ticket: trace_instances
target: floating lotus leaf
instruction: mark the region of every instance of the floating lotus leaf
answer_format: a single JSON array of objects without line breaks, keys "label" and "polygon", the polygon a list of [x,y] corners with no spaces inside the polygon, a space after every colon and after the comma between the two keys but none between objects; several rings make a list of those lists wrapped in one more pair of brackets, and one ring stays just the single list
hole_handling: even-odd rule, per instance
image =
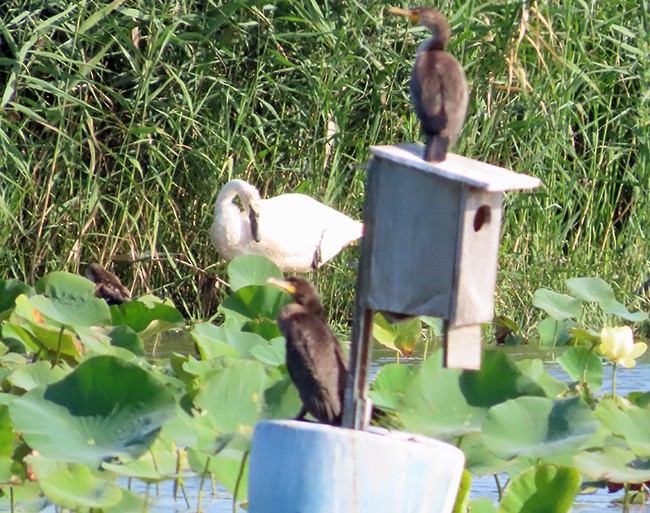
[{"label": "floating lotus leaf", "polygon": [[475,476],[483,476],[508,471],[509,467],[513,465],[513,460],[508,461],[495,456],[493,452],[486,447],[485,442],[479,431],[464,434],[459,441],[458,447],[462,450],[466,457],[465,467]]},{"label": "floating lotus leaf", "polygon": [[599,357],[592,351],[584,347],[569,347],[557,359],[558,362],[574,382],[587,382],[593,390],[600,390],[603,380],[603,372],[602,363]]},{"label": "floating lotus leaf", "polygon": [[5,463],[7,460],[11,461],[10,457],[12,456],[16,439],[13,429],[7,406],[3,405],[0,408],[0,457]]},{"label": "floating lotus leaf", "polygon": [[284,278],[283,274],[276,264],[264,257],[256,255],[243,255],[235,258],[229,263],[227,271],[229,279],[229,283],[233,291],[251,285],[266,286],[268,277],[274,277],[280,279]]},{"label": "floating lotus leaf", "polygon": [[497,507],[493,503],[490,498],[480,498],[471,501],[469,505],[469,510],[472,513],[498,513]]},{"label": "floating lotus leaf", "polygon": [[376,313],[373,320],[372,334],[375,340],[386,347],[396,351],[404,355],[408,355],[412,354],[415,347],[422,338],[422,323],[419,318],[408,319],[400,322],[391,323],[380,313]]},{"label": "floating lotus leaf", "polygon": [[290,378],[287,374],[286,376],[276,382],[271,386],[265,390],[264,395],[265,402],[264,417],[273,419],[276,418],[282,419],[295,418],[301,410],[302,403],[297,390]]},{"label": "floating lotus leaf", "polygon": [[564,346],[574,337],[570,329],[576,326],[575,321],[568,319],[558,321],[551,317],[548,317],[538,323],[537,330],[540,337],[540,345],[544,347]]},{"label": "floating lotus leaf", "polygon": [[279,337],[273,339],[267,343],[259,343],[250,348],[249,353],[250,356],[261,363],[268,366],[279,366],[285,364],[286,354],[286,345],[283,337]]},{"label": "floating lotus leaf", "polygon": [[253,427],[260,415],[266,379],[264,368],[260,363],[250,360],[235,360],[219,372],[209,378],[203,383],[199,384],[199,392],[195,398],[196,405],[202,408],[207,418],[211,420],[215,429],[221,433],[239,433],[252,435]]},{"label": "floating lotus leaf", "polygon": [[81,276],[65,272],[52,272],[37,281],[34,289],[39,295],[32,296],[29,300],[33,307],[45,317],[57,323],[68,326],[88,326],[109,324],[111,319],[109,307],[105,301],[94,296],[95,285]]},{"label": "floating lotus leaf", "polygon": [[575,497],[580,490],[581,478],[580,473],[575,468],[541,464],[513,477],[509,483],[500,504],[499,513],[565,513],[570,511]]},{"label": "floating lotus leaf", "polygon": [[[151,336],[161,331],[175,327],[184,325],[185,320],[182,315],[173,305],[163,302],[152,296],[143,296],[136,300],[124,303],[120,305],[113,305],[110,310],[112,317],[112,324],[116,325],[124,325],[141,334],[143,338]],[[154,326],[150,327],[153,322]]]},{"label": "floating lotus leaf", "polygon": [[143,343],[141,338],[134,330],[129,327],[124,325],[120,325],[113,328],[108,334],[112,346],[119,347],[126,349],[139,356],[143,356],[146,354]]},{"label": "floating lotus leaf", "polygon": [[459,381],[461,389],[469,405],[486,408],[513,398],[525,395],[544,396],[544,391],[541,386],[527,376],[523,374],[513,359],[503,352],[498,350],[487,350],[483,352],[481,368],[479,371],[464,371],[461,375]]},{"label": "floating lotus leaf", "polygon": [[[36,353],[47,352],[52,354],[68,356],[74,358],[80,358],[83,348],[73,331],[64,327],[47,323],[38,310],[25,295],[20,295],[16,300],[15,316],[11,318],[17,322],[12,325],[14,335],[18,336],[24,345]],[[34,296],[46,299],[41,296]]]},{"label": "floating lotus leaf", "polygon": [[282,336],[276,321],[276,319],[261,318],[257,318],[246,322],[241,325],[241,331],[255,333],[267,340],[271,340]]},{"label": "floating lotus leaf", "polygon": [[237,351],[223,340],[223,332],[225,328],[216,326],[208,322],[196,324],[190,333],[194,339],[203,360],[208,360],[223,356],[238,358],[239,356]]},{"label": "floating lotus leaf", "polygon": [[613,288],[608,283],[601,279],[596,277],[582,277],[580,278],[572,278],[566,280],[567,287],[570,293],[575,297],[581,300],[591,302],[596,302],[603,306],[609,303],[615,299]]},{"label": "floating lotus leaf", "polygon": [[533,301],[533,305],[543,310],[554,319],[560,321],[569,318],[578,319],[582,313],[582,303],[574,297],[562,294],[546,289],[541,288],[535,291]]},{"label": "floating lotus leaf", "polygon": [[50,362],[43,360],[16,368],[14,372],[8,377],[8,382],[13,386],[27,391],[41,385],[48,385],[56,382],[65,377],[69,373],[69,368],[65,369],[57,366],[53,367]]},{"label": "floating lotus leaf", "polygon": [[173,396],[157,379],[140,367],[111,356],[99,356],[86,360],[61,381],[44,387],[37,387],[11,402],[9,409],[16,431],[21,432],[27,443],[45,457],[65,462],[77,462],[96,466],[102,461],[115,457],[137,458],[152,444],[163,424],[175,415],[176,407]]},{"label": "floating lotus leaf", "polygon": [[122,498],[122,491],[118,486],[111,482],[101,479],[86,466],[74,463],[59,463],[40,456],[28,456],[24,459],[32,469],[36,476],[43,492],[49,499],[59,506],[72,509],[83,508],[106,508],[118,504]]},{"label": "floating lotus leaf", "polygon": [[467,401],[459,383],[461,370],[442,368],[442,351],[436,351],[423,364],[420,374],[412,380],[405,390],[398,414],[407,430],[418,432],[430,436],[449,440],[469,432],[479,430],[482,419],[486,412],[485,408],[472,407]]},{"label": "floating lotus leaf", "polygon": [[603,307],[603,311],[608,314],[616,315],[616,316],[628,321],[635,322],[640,322],[644,321],[648,319],[648,314],[644,312],[629,312],[625,306],[621,303],[617,301],[613,301]]},{"label": "floating lotus leaf", "polygon": [[220,356],[243,357],[250,357],[250,353],[251,349],[259,345],[265,347],[269,347],[269,342],[258,334],[245,332],[220,326],[216,326],[210,323],[202,323],[195,326],[191,333],[196,342],[203,359],[210,359]]},{"label": "floating lotus leaf", "polygon": [[414,366],[401,364],[386,364],[380,369],[372,383],[369,394],[375,404],[389,408],[397,409],[402,401],[405,392],[410,383],[419,373],[418,369]]},{"label": "floating lotus leaf", "polygon": [[522,373],[537,383],[544,391],[546,396],[552,398],[559,396],[569,390],[566,383],[553,377],[546,372],[543,361],[539,359],[526,359],[515,362]]},{"label": "floating lotus leaf", "polygon": [[616,402],[611,399],[604,399],[599,402],[595,412],[596,417],[615,435],[624,437],[631,450],[638,456],[643,457],[650,457],[650,406],[643,407],[631,406],[622,408],[617,406]]},{"label": "floating lotus leaf", "polygon": [[499,457],[509,459],[520,455],[537,458],[565,455],[578,450],[585,441],[594,434],[599,427],[599,423],[588,406],[578,398],[554,400],[543,397],[520,397],[490,408],[483,422],[482,431],[486,446]]},{"label": "floating lotus leaf", "polygon": [[15,304],[15,300],[19,295],[23,294],[27,295],[33,289],[21,281],[9,279],[11,280],[0,280],[0,314],[14,308]]},{"label": "floating lotus leaf", "polygon": [[238,289],[224,300],[218,308],[225,316],[227,321],[240,325],[240,326],[254,319],[266,319],[275,320],[281,308],[292,301],[291,297],[286,293],[273,286],[267,285],[262,286],[254,285],[250,285]]},{"label": "floating lotus leaf", "polygon": [[630,450],[618,447],[607,447],[605,448],[581,453],[575,456],[574,464],[581,472],[592,480],[597,481],[603,480],[616,483],[643,483],[650,480],[650,458],[639,458]]}]

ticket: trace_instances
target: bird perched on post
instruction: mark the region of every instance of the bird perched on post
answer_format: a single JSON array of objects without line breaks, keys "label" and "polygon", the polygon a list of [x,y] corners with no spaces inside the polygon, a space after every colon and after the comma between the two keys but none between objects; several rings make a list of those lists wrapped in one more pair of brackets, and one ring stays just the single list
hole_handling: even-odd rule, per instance
[{"label": "bird perched on post", "polygon": [[286,363],[289,374],[299,393],[303,406],[297,418],[302,419],[308,412],[320,422],[340,426],[341,422],[347,365],[347,359],[342,349],[323,316],[323,308],[314,286],[302,277],[290,277],[285,280],[269,278],[269,283],[289,293],[295,301],[282,309],[278,317],[278,325],[286,340]]},{"label": "bird perched on post", "polygon": [[468,95],[465,75],[458,61],[445,50],[451,35],[450,25],[442,13],[430,7],[422,7],[407,10],[391,7],[388,12],[407,17],[429,29],[433,35],[419,46],[410,81],[412,105],[421,122],[422,130],[426,137],[424,159],[429,162],[439,162],[445,160],[448,148],[454,144],[460,133],[465,119],[468,102]]},{"label": "bird perched on post", "polygon": [[95,296],[105,300],[110,305],[114,304],[118,305],[131,300],[131,296],[129,290],[121,284],[120,279],[113,273],[96,263],[91,263],[86,270],[86,278],[95,283]]},{"label": "bird perched on post", "polygon": [[[245,181],[236,179],[228,182],[220,192],[214,206],[215,218],[210,231],[212,244],[224,258],[229,260],[240,255],[254,254],[270,258],[283,272],[307,272],[317,268],[335,256],[346,246],[361,237],[364,225],[304,194],[285,194],[262,200],[257,189]],[[233,202],[238,197],[242,208]]]}]

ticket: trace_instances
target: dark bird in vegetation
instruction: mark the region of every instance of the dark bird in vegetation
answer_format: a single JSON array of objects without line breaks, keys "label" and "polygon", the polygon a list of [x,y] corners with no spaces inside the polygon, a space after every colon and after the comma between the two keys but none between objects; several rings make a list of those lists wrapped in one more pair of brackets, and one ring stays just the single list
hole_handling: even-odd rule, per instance
[{"label": "dark bird in vegetation", "polygon": [[110,305],[114,304],[118,305],[131,300],[130,292],[127,288],[123,286],[119,278],[114,274],[96,263],[91,263],[86,270],[86,278],[95,283],[95,296],[105,300]]},{"label": "dark bird in vegetation", "polygon": [[323,316],[323,308],[315,288],[309,281],[299,277],[290,277],[285,280],[269,278],[269,283],[289,293],[295,301],[282,309],[278,317],[279,327],[286,340],[286,363],[289,374],[299,393],[303,406],[297,418],[302,420],[307,412],[321,422],[337,426],[341,425],[344,392],[347,368],[346,356]]},{"label": "dark bird in vegetation", "polygon": [[457,60],[445,50],[451,35],[450,25],[442,13],[430,7],[422,7],[406,10],[398,8],[388,9],[391,13],[407,17],[429,29],[433,36],[421,43],[417,51],[415,63],[411,75],[410,83],[412,104],[417,115],[421,122],[422,130],[426,137],[424,159],[429,162],[440,162],[445,160],[448,149],[454,144],[460,133],[465,119],[468,102],[468,91],[464,72]]}]

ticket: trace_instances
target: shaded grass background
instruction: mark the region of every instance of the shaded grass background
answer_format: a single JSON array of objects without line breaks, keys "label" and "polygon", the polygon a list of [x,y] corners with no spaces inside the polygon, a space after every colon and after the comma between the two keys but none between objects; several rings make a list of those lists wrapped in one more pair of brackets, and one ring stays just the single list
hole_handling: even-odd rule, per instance
[{"label": "shaded grass background", "polygon": [[[417,140],[419,127],[408,103],[408,79],[417,44],[426,36],[425,30],[385,14],[387,2],[292,0],[268,2],[167,0],[116,0],[110,3],[18,0],[0,6],[0,241],[0,278],[16,277],[31,283],[44,273],[59,269],[78,271],[93,260],[113,268],[137,294],[149,291],[169,297],[192,318],[209,318],[226,291],[221,284],[225,268],[208,239],[213,203],[220,186],[235,176],[249,180],[268,196],[292,190],[307,193],[353,216],[361,216],[364,177],[369,145]],[[532,309],[532,294],[540,285],[561,290],[565,277],[596,274],[614,285],[619,299],[647,309],[647,302],[635,294],[650,266],[649,142],[650,116],[650,17],[647,1],[559,2],[474,1],[442,1],[436,6],[449,15],[455,36],[449,48],[463,64],[470,83],[471,98],[467,122],[455,152],[540,177],[546,185],[534,193],[507,195],[498,280],[497,313],[508,315],[527,328],[538,313]],[[357,256],[353,247],[315,277],[332,318],[344,325],[351,318]]]}]

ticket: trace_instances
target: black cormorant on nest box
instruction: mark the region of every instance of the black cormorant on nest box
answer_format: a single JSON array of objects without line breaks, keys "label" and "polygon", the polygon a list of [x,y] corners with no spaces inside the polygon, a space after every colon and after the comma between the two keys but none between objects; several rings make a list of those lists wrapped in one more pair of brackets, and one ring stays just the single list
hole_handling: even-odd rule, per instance
[{"label": "black cormorant on nest box", "polygon": [[424,159],[429,162],[440,162],[445,160],[448,148],[454,144],[462,128],[466,114],[468,102],[467,84],[463,70],[457,60],[445,50],[451,34],[450,25],[442,13],[430,7],[422,7],[406,10],[392,7],[388,12],[407,17],[429,29],[433,35],[419,46],[411,76],[410,84],[413,107],[421,122],[422,130],[426,137]]},{"label": "black cormorant on nest box", "polygon": [[285,280],[269,278],[269,283],[289,293],[295,301],[282,309],[278,317],[279,327],[286,340],[286,363],[289,374],[299,393],[303,406],[297,418],[302,419],[308,413],[321,422],[337,426],[341,424],[343,398],[347,368],[347,359],[340,345],[323,316],[323,308],[315,288],[309,281],[299,277],[290,277]]}]

